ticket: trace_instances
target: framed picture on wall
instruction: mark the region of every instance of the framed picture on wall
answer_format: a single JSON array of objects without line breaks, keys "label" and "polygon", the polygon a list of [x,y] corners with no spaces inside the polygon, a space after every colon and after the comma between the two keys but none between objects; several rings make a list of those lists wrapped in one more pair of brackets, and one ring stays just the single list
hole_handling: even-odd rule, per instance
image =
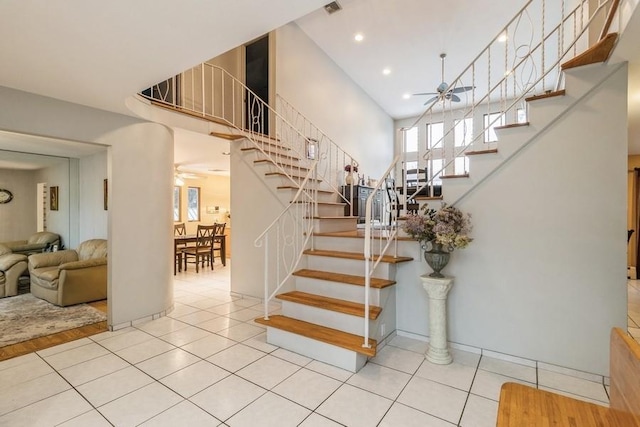
[{"label": "framed picture on wall", "polygon": [[103,184],[103,194],[104,200],[103,202],[104,210],[108,210],[108,179],[104,179]]},{"label": "framed picture on wall", "polygon": [[50,210],[53,211],[58,211],[58,203],[59,199],[58,186],[54,186],[50,187]]}]

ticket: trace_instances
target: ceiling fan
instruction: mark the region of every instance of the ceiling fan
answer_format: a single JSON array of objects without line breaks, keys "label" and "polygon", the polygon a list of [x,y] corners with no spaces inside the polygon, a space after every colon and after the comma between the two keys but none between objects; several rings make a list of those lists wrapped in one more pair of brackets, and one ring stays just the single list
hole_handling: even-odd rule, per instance
[{"label": "ceiling fan", "polygon": [[188,172],[180,170],[180,165],[174,165],[174,180],[177,185],[183,185],[185,179],[206,179],[206,176],[192,172]]},{"label": "ceiling fan", "polygon": [[449,89],[449,85],[444,81],[444,73],[446,53],[440,53],[441,63],[441,77],[442,75],[441,83],[436,87],[436,92],[424,93],[416,93],[412,96],[435,95],[426,101],[424,105],[430,104],[432,102],[436,100],[443,100],[441,101],[449,100],[453,102],[460,102],[461,98],[455,94],[462,93],[470,90],[474,88],[473,86],[465,86]]}]

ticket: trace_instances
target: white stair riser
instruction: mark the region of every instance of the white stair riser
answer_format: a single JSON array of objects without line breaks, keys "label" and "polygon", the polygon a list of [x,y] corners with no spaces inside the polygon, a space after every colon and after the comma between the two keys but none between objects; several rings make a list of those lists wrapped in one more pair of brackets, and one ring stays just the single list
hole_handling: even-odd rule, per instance
[{"label": "white stair riser", "polygon": [[[302,169],[290,164],[291,162],[284,159],[280,161],[278,161],[279,165],[287,174],[291,174],[299,176],[304,176],[308,173],[308,169]],[[282,172],[277,166],[270,162],[259,162],[254,164],[255,167],[260,168],[260,171],[264,173],[275,172]]]},{"label": "white stair riser", "polygon": [[366,356],[356,352],[338,347],[289,332],[274,328],[268,326],[267,331],[267,342],[319,361],[344,369],[351,372],[356,372],[363,367],[367,360]]},{"label": "white stair riser", "polygon": [[[360,303],[364,301],[364,286],[353,285],[312,278],[296,276],[296,290],[313,294]],[[381,292],[388,292],[387,288],[384,289],[370,288],[369,293],[370,303],[373,305],[380,305],[381,297]]]},{"label": "white stair riser", "polygon": [[[364,318],[357,316],[346,314],[306,305],[290,301],[282,301],[282,315],[311,323],[320,325],[357,335],[364,335]],[[369,320],[371,338],[378,339],[374,335],[376,321]]]},{"label": "white stair riser", "polygon": [[[364,275],[364,261],[341,258],[320,256],[307,256],[307,268],[315,270],[328,271],[345,274],[360,275]],[[380,263],[374,272],[373,277],[388,279],[395,276],[395,265],[387,263]]]},{"label": "white stair riser", "polygon": [[322,233],[325,232],[332,232],[347,231],[354,230],[357,222],[357,218],[343,217],[345,218],[318,218],[314,219],[314,231]]},{"label": "white stair riser", "polygon": [[316,249],[362,253],[364,249],[364,239],[360,238],[343,237],[321,236],[314,236],[314,244]]},{"label": "white stair riser", "polygon": [[[265,175],[265,179],[270,185],[277,186],[297,186],[303,182],[304,178],[297,177],[293,176],[290,179],[284,175]],[[319,183],[316,181],[309,182],[310,186],[318,186]]]},{"label": "white stair riser", "polygon": [[[332,202],[336,202],[336,195],[322,192],[317,192],[317,198],[319,202],[326,202],[330,203]],[[284,189],[278,190],[283,194],[287,195],[288,200],[291,201],[295,196],[297,192],[297,189],[288,188]],[[290,181],[287,185],[291,185]]]},{"label": "white stair riser", "polygon": [[318,216],[343,216],[344,214],[344,206],[340,205],[328,205],[318,204]]}]

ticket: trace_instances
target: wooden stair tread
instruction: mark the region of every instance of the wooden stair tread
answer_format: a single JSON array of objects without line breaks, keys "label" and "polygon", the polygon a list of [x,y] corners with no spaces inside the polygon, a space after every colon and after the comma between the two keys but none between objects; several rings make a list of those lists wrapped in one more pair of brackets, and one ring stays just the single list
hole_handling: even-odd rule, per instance
[{"label": "wooden stair tread", "polygon": [[215,132],[210,132],[209,136],[213,136],[216,137],[233,141],[243,139],[247,138],[246,137],[246,136],[238,134],[229,133]]},{"label": "wooden stair tread", "polygon": [[[353,302],[304,292],[298,291],[292,291],[277,295],[276,298],[285,301],[293,302],[309,306],[336,312],[360,317],[364,318],[365,309],[363,304]],[[379,306],[369,306],[369,319],[376,320],[382,310]]]},{"label": "wooden stair tread", "polygon": [[[260,145],[260,148],[267,152],[271,152],[269,150],[264,148],[266,147],[279,150],[289,151],[292,150],[288,147],[282,145],[269,142],[259,141],[256,142],[256,144]],[[251,149],[258,149],[259,151],[259,148],[255,146],[250,146],[252,147],[245,147],[241,148],[241,150],[248,151]],[[249,139],[248,136],[247,139]]]},{"label": "wooden stair tread", "polygon": [[[280,172],[268,172],[264,174],[266,175],[264,176],[275,176],[290,177],[294,179],[297,179],[304,180],[305,178],[306,177],[292,174],[288,175],[284,173]],[[311,178],[310,176],[309,181],[323,182],[322,181],[321,179]]]},{"label": "wooden stair tread", "polygon": [[567,61],[561,65],[561,69],[564,71],[568,69],[590,64],[603,62],[607,60],[616,43],[618,37],[618,33],[610,33],[582,53]]},{"label": "wooden stair tread", "polygon": [[306,167],[294,165],[278,162],[274,162],[270,159],[261,159],[257,160],[254,160],[254,164],[258,164],[265,163],[273,164],[281,167],[285,167],[292,168],[296,170],[307,171],[307,173],[310,169]]},{"label": "wooden stair tread", "polygon": [[414,197],[414,200],[428,201],[443,200],[443,196],[433,196],[435,197],[427,196],[421,196],[419,195]]},{"label": "wooden stair tread", "polygon": [[[314,236],[319,236],[345,238],[358,238],[362,239],[365,237],[364,233],[364,229],[359,229],[355,230],[342,231],[328,232],[313,232]],[[380,230],[372,229],[372,237],[376,238],[380,237],[380,233],[383,233],[387,230]],[[398,241],[408,241],[413,240],[412,238],[403,236],[397,236]]]},{"label": "wooden stair tread", "polygon": [[311,323],[295,319],[280,315],[273,315],[267,320],[261,317],[254,320],[257,323],[294,333],[309,338],[359,353],[371,357],[375,357],[377,342],[373,339],[369,339],[368,343],[370,348],[363,347],[364,338],[357,335]]},{"label": "wooden stair tread", "polygon": [[466,173],[464,174],[447,175],[443,175],[439,178],[444,179],[451,179],[464,178],[468,178],[470,174]]},{"label": "wooden stair tread", "polygon": [[341,215],[339,216],[316,216],[306,217],[304,218],[319,219],[324,219],[341,220],[348,219],[346,220],[351,220],[359,218],[358,216],[347,216]]},{"label": "wooden stair tread", "polygon": [[556,91],[550,91],[546,93],[538,95],[536,95],[526,98],[525,99],[526,102],[530,102],[538,100],[545,99],[558,96],[565,96],[566,93],[564,89]]},{"label": "wooden stair tread", "polygon": [[[317,202],[318,205],[330,206],[343,207],[347,204],[346,203],[340,202]],[[299,200],[295,202],[290,201],[290,203],[304,203],[304,201]]]},{"label": "wooden stair tread", "polygon": [[[292,185],[289,185],[285,186],[278,186],[277,189],[280,190],[295,190],[295,191],[299,190],[299,187],[291,186]],[[328,194],[335,194],[335,192],[333,191],[325,190],[321,190],[317,189],[319,190],[312,190],[319,193]]]},{"label": "wooden stair tread", "polygon": [[530,123],[528,122],[524,122],[522,123],[513,123],[505,125],[494,127],[495,130],[509,129],[511,128],[526,127],[530,125]]},{"label": "wooden stair tread", "polygon": [[[300,160],[300,158],[295,156],[280,153],[276,151],[272,151],[267,149],[268,150],[263,150],[265,154],[266,154],[280,158],[298,161]],[[260,151],[258,147],[253,146],[251,147],[244,147],[239,150],[246,152],[249,151]]]},{"label": "wooden stair tread", "polygon": [[[365,277],[353,275],[337,273],[325,271],[306,269],[302,269],[293,273],[294,276],[310,278],[347,284],[359,286],[365,286]],[[397,284],[396,282],[391,280],[372,277],[370,281],[370,288],[381,289]]]},{"label": "wooden stair tread", "polygon": [[[365,260],[364,254],[360,253],[347,252],[326,250],[317,250],[305,250],[304,254],[308,255],[317,256],[321,256],[339,258],[349,259],[356,260]],[[395,257],[388,255],[384,255],[381,261],[387,263],[394,264],[411,261],[414,259],[410,257]],[[375,254],[374,257],[378,257]]]},{"label": "wooden stair tread", "polygon": [[468,156],[478,155],[489,154],[493,154],[498,153],[498,149],[496,148],[497,149],[477,150],[465,152],[465,155]]}]

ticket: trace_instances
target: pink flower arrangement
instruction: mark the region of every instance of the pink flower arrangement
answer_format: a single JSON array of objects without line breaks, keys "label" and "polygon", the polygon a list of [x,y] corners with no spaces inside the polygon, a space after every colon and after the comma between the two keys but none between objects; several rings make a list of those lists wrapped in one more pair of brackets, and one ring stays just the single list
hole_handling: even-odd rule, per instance
[{"label": "pink flower arrangement", "polygon": [[472,228],[470,220],[470,214],[464,214],[458,209],[452,206],[448,206],[444,203],[439,211],[430,208],[426,205],[421,209],[425,212],[421,215],[415,214],[410,214],[407,218],[402,227],[405,232],[414,239],[420,241],[423,246],[427,242],[434,242],[442,245],[450,250],[465,248],[473,240],[469,235]]}]

